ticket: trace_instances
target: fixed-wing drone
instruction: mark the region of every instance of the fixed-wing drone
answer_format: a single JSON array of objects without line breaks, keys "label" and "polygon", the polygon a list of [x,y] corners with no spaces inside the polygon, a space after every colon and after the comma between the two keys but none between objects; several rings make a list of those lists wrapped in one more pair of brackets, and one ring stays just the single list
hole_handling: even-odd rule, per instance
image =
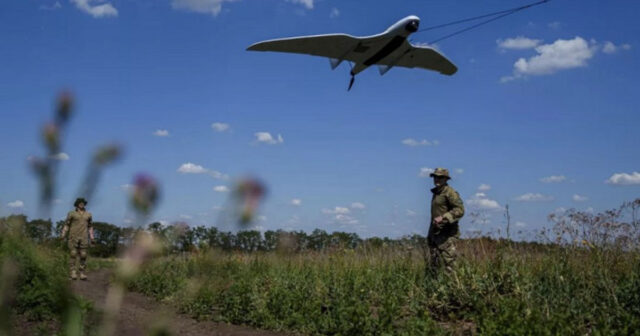
[{"label": "fixed-wing drone", "polygon": [[350,73],[351,77],[348,90],[353,86],[355,75],[373,65],[378,65],[380,74],[383,75],[393,67],[421,68],[436,71],[446,75],[452,75],[457,72],[457,67],[443,55],[431,47],[412,45],[407,39],[411,34],[418,31],[420,20],[417,16],[411,15],[402,19],[380,34],[363,37],[357,37],[345,34],[333,34],[306,36],[269,40],[256,43],[250,46],[247,50],[254,51],[269,51],[305,54],[317,56],[329,57],[331,68],[335,69],[341,62],[346,61],[353,63]]}]

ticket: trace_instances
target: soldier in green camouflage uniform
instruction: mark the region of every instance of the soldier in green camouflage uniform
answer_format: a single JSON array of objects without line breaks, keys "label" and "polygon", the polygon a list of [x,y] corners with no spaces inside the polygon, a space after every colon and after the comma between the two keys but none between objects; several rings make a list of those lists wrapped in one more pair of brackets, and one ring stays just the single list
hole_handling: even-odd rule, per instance
[{"label": "soldier in green camouflage uniform", "polygon": [[447,271],[451,271],[454,266],[457,252],[455,246],[460,234],[458,222],[464,215],[464,207],[463,202],[459,195],[447,182],[450,178],[448,170],[443,168],[436,168],[434,172],[429,175],[434,178],[434,183],[435,187],[431,190],[433,194],[431,205],[431,223],[427,239],[430,252],[430,260],[432,268],[445,266]]},{"label": "soldier in green camouflage uniform", "polygon": [[76,262],[79,263],[80,280],[87,280],[85,273],[87,255],[87,251],[89,244],[94,238],[94,234],[92,224],[92,216],[90,212],[86,211],[85,207],[88,202],[83,198],[79,198],[74,203],[75,209],[68,213],[62,232],[63,239],[68,231],[69,233],[69,238],[68,242],[70,251],[70,276],[72,280],[77,280]]}]

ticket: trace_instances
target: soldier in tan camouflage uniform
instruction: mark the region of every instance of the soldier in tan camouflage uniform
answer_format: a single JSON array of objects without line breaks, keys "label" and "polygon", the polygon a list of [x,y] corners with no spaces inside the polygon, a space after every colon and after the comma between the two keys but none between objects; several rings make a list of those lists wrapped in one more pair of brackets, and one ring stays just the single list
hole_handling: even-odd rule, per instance
[{"label": "soldier in tan camouflage uniform", "polygon": [[79,276],[81,280],[87,280],[85,273],[87,255],[87,251],[89,244],[94,238],[94,234],[92,224],[92,216],[90,212],[86,211],[85,207],[88,202],[83,198],[78,198],[74,203],[75,209],[68,213],[62,232],[63,239],[68,231],[69,233],[70,265],[70,278],[75,281],[78,276],[76,270],[76,262],[79,262]]},{"label": "soldier in tan camouflage uniform", "polygon": [[454,266],[457,254],[455,245],[459,237],[459,228],[458,221],[464,216],[464,207],[463,202],[459,195],[447,182],[450,178],[448,170],[443,168],[436,168],[434,172],[429,175],[433,177],[435,187],[431,190],[433,194],[431,205],[431,223],[427,239],[430,252],[430,260],[432,268],[445,266],[447,271],[451,271]]}]

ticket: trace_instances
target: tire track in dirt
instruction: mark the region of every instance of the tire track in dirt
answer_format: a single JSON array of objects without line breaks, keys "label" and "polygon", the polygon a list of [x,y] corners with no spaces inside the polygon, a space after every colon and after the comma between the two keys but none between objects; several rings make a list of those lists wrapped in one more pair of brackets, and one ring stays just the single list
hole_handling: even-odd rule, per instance
[{"label": "tire track in dirt", "polygon": [[[126,292],[119,312],[115,335],[123,336],[144,335],[149,331],[151,326],[166,326],[173,335],[198,336],[202,335],[225,336],[238,336],[242,335],[255,336],[284,336],[288,334],[269,331],[257,330],[249,327],[232,325],[207,321],[198,321],[184,314],[179,314],[175,308],[138,293],[132,292]],[[92,302],[96,308],[102,311],[110,281],[111,271],[103,269],[88,274],[88,281],[75,280],[71,287],[75,293]]]}]

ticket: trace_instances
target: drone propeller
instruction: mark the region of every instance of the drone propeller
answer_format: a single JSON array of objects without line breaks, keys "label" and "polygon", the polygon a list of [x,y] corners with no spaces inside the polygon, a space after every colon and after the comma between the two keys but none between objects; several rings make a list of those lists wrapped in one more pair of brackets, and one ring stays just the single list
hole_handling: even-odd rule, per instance
[{"label": "drone propeller", "polygon": [[351,77],[350,82],[348,88],[347,92],[348,91],[350,91],[354,83],[355,79],[355,75],[352,74]]}]

